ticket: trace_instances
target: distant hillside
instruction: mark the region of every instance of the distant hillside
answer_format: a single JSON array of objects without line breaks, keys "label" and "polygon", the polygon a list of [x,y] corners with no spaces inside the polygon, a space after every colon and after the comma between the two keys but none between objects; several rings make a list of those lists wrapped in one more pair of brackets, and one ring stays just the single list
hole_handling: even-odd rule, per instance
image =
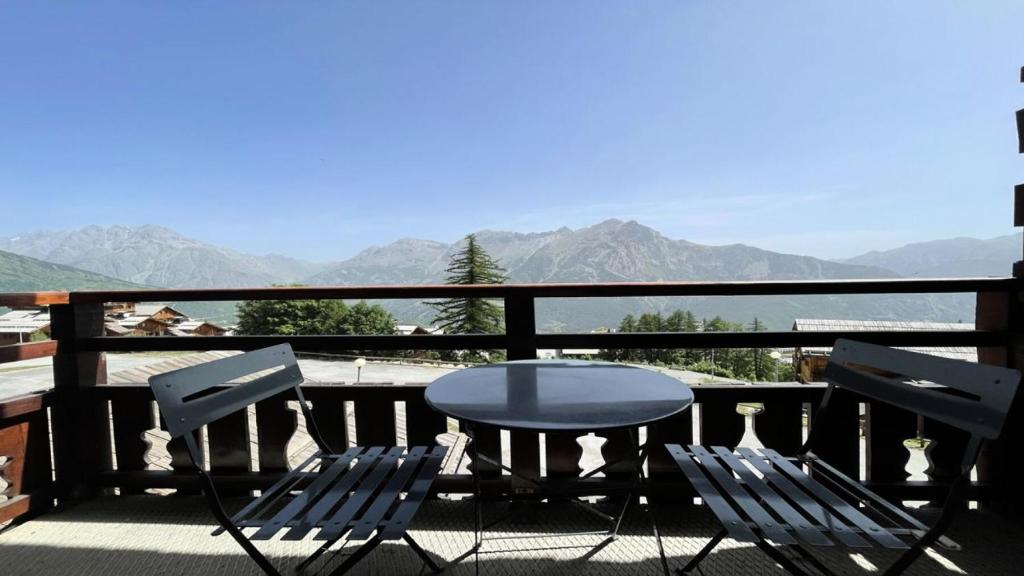
[{"label": "distant hillside", "polygon": [[964,237],[909,244],[898,248],[884,251],[875,251],[840,261],[850,264],[875,266],[887,268],[907,277],[957,277],[1008,276],[1012,271],[1012,264],[1022,258],[1022,235],[1018,233],[984,240]]},{"label": "distant hillside", "polygon": [[14,254],[0,250],[0,291],[10,292],[27,291],[107,289],[139,289],[140,285],[67,266],[56,264]]},{"label": "distant hillside", "polygon": [[[525,234],[483,230],[476,235],[486,250],[504,265],[512,282],[592,282],[698,280],[773,280],[891,278],[900,276],[893,271],[875,266],[843,264],[809,257],[776,253],[744,245],[708,246],[668,238],[635,222],[609,220],[580,230],[561,229],[543,233]],[[700,316],[720,315],[731,320],[750,322],[756,315],[774,329],[788,329],[795,317],[813,313],[821,317],[872,319],[911,319],[956,321],[973,317],[973,300],[959,295],[928,296],[862,296],[604,299],[594,300],[542,300],[537,303],[539,324],[546,330],[581,330],[616,325],[625,314],[688,308]],[[308,279],[309,284],[417,284],[443,282],[445,266],[458,246],[424,240],[404,239],[385,246],[371,248]],[[432,309],[410,301],[393,301],[386,304],[405,321],[428,323],[432,317]]]},{"label": "distant hillside", "polygon": [[[957,239],[909,246],[887,252],[871,253],[843,262],[773,252],[745,245],[709,246],[669,238],[642,224],[610,220],[577,230],[567,228],[531,234],[486,230],[476,233],[482,245],[504,265],[512,282],[599,282],[638,281],[851,279],[910,276],[1004,274],[1020,251],[1020,236],[987,240]],[[444,282],[444,270],[458,245],[410,238],[367,249],[345,261],[326,265],[280,256],[254,256],[200,242],[159,226],[90,228],[71,231],[38,232],[0,239],[0,248],[142,284],[161,287],[216,287],[263,286],[277,283],[334,284],[419,284]],[[853,295],[704,298],[562,299],[538,301],[538,326],[545,331],[581,331],[603,326],[616,326],[624,315],[687,308],[700,317],[720,316],[747,324],[756,316],[773,329],[788,329],[796,316],[886,320],[971,321],[975,299],[969,295]],[[396,300],[382,302],[404,323],[430,323],[434,310],[419,302]],[[228,324],[234,320],[234,302],[220,303],[178,303],[190,314]]]},{"label": "distant hillside", "polygon": [[181,235],[164,227],[148,225],[139,227],[117,226],[108,227],[90,226],[75,230],[34,232],[0,239],[0,249],[50,262],[62,264],[144,285],[163,287],[243,287],[295,282],[320,270],[322,265],[277,255],[257,256],[207,244]]}]

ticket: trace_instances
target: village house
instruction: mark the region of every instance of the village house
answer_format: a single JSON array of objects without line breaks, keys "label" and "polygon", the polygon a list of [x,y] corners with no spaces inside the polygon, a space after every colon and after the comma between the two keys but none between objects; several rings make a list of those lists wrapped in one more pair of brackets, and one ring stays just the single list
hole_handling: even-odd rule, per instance
[{"label": "village house", "polygon": [[46,308],[29,308],[25,309],[14,309],[0,316],[0,345],[16,344],[35,340],[48,339],[50,330],[50,316]]},{"label": "village house", "polygon": [[[834,331],[954,331],[961,330],[970,331],[975,329],[974,323],[950,323],[907,321],[814,319],[795,319],[792,330],[807,332]],[[799,382],[805,383],[822,381],[832,347],[795,347],[793,354],[794,371]],[[941,357],[978,362],[977,347],[948,347],[905,347],[905,349]]]}]

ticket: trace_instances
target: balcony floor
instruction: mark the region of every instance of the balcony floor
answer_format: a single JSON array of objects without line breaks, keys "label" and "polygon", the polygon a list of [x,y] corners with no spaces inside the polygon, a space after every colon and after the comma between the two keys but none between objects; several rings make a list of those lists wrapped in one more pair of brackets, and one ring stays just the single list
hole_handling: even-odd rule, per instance
[{"label": "balcony floor", "polygon": [[[201,498],[168,496],[102,497],[62,511],[52,512],[0,533],[0,564],[5,575],[90,576],[123,575],[258,574],[258,570],[229,536],[210,537],[214,522]],[[625,521],[621,539],[595,551],[603,536],[577,533],[602,529],[600,520],[574,507],[543,507],[535,524],[503,523],[495,527],[481,555],[482,574],[569,574],[576,575],[661,574],[655,541],[651,533],[650,516],[637,509]],[[986,512],[970,511],[959,518],[950,535],[964,546],[964,551],[928,553],[907,574],[1019,574],[1024,561],[1024,550],[1020,546],[1024,528]],[[468,549],[472,541],[472,504],[465,501],[438,500],[424,504],[411,532],[425,548],[446,562]],[[672,509],[663,507],[659,517],[671,568],[678,568],[708,540],[717,527],[705,507]],[[753,547],[726,541],[701,565],[707,574],[782,574],[782,570]],[[353,574],[429,574],[403,543],[383,544]],[[871,564],[884,567],[895,555],[870,551],[864,556],[852,556],[846,548],[823,553],[816,551],[838,574],[878,574]],[[284,572],[316,547],[312,541],[292,542],[271,541],[262,548]],[[471,558],[445,572],[458,575],[474,573]],[[488,516],[499,517],[505,506],[491,505]]]}]

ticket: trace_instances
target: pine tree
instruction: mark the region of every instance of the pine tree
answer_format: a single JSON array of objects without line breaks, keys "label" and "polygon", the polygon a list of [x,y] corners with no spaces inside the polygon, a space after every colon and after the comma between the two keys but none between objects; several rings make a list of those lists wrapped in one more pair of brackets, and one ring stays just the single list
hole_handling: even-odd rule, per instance
[{"label": "pine tree", "polygon": [[[504,308],[494,301],[480,298],[453,298],[429,304],[438,312],[433,322],[449,334],[475,334],[502,333],[504,324]],[[478,284],[502,284],[506,279],[503,269],[479,245],[474,234],[465,237],[465,247],[453,256],[447,270],[447,284],[465,285]]]}]

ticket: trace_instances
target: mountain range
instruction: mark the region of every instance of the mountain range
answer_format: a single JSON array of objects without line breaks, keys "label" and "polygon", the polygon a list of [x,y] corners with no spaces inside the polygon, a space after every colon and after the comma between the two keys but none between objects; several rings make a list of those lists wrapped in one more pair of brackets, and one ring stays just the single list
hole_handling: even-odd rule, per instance
[{"label": "mountain range", "polygon": [[[709,246],[669,238],[642,224],[612,219],[585,228],[526,233],[486,230],[475,233],[482,246],[504,266],[511,282],[589,282],[703,280],[784,280],[1006,275],[1021,254],[1020,234],[984,240],[959,238],[916,244],[837,261],[774,252],[744,245]],[[409,238],[366,249],[345,261],[319,264],[279,255],[251,255],[190,239],[162,226],[90,226],[71,231],[41,231],[0,239],[1,250],[134,283],[160,287],[234,287],[292,283],[315,284],[416,284],[444,282],[444,269],[459,245]],[[565,299],[540,300],[537,305],[539,326],[546,331],[573,331],[616,325],[625,314],[688,308],[700,317],[718,316],[749,323],[756,315],[773,329],[788,329],[795,317],[969,321],[973,320],[973,295],[879,295],[875,296],[802,296],[707,298]],[[430,323],[433,310],[419,302],[383,301],[402,323]],[[193,312],[222,321],[232,320],[233,305],[210,303]],[[12,289],[0,278],[0,290]]]}]

